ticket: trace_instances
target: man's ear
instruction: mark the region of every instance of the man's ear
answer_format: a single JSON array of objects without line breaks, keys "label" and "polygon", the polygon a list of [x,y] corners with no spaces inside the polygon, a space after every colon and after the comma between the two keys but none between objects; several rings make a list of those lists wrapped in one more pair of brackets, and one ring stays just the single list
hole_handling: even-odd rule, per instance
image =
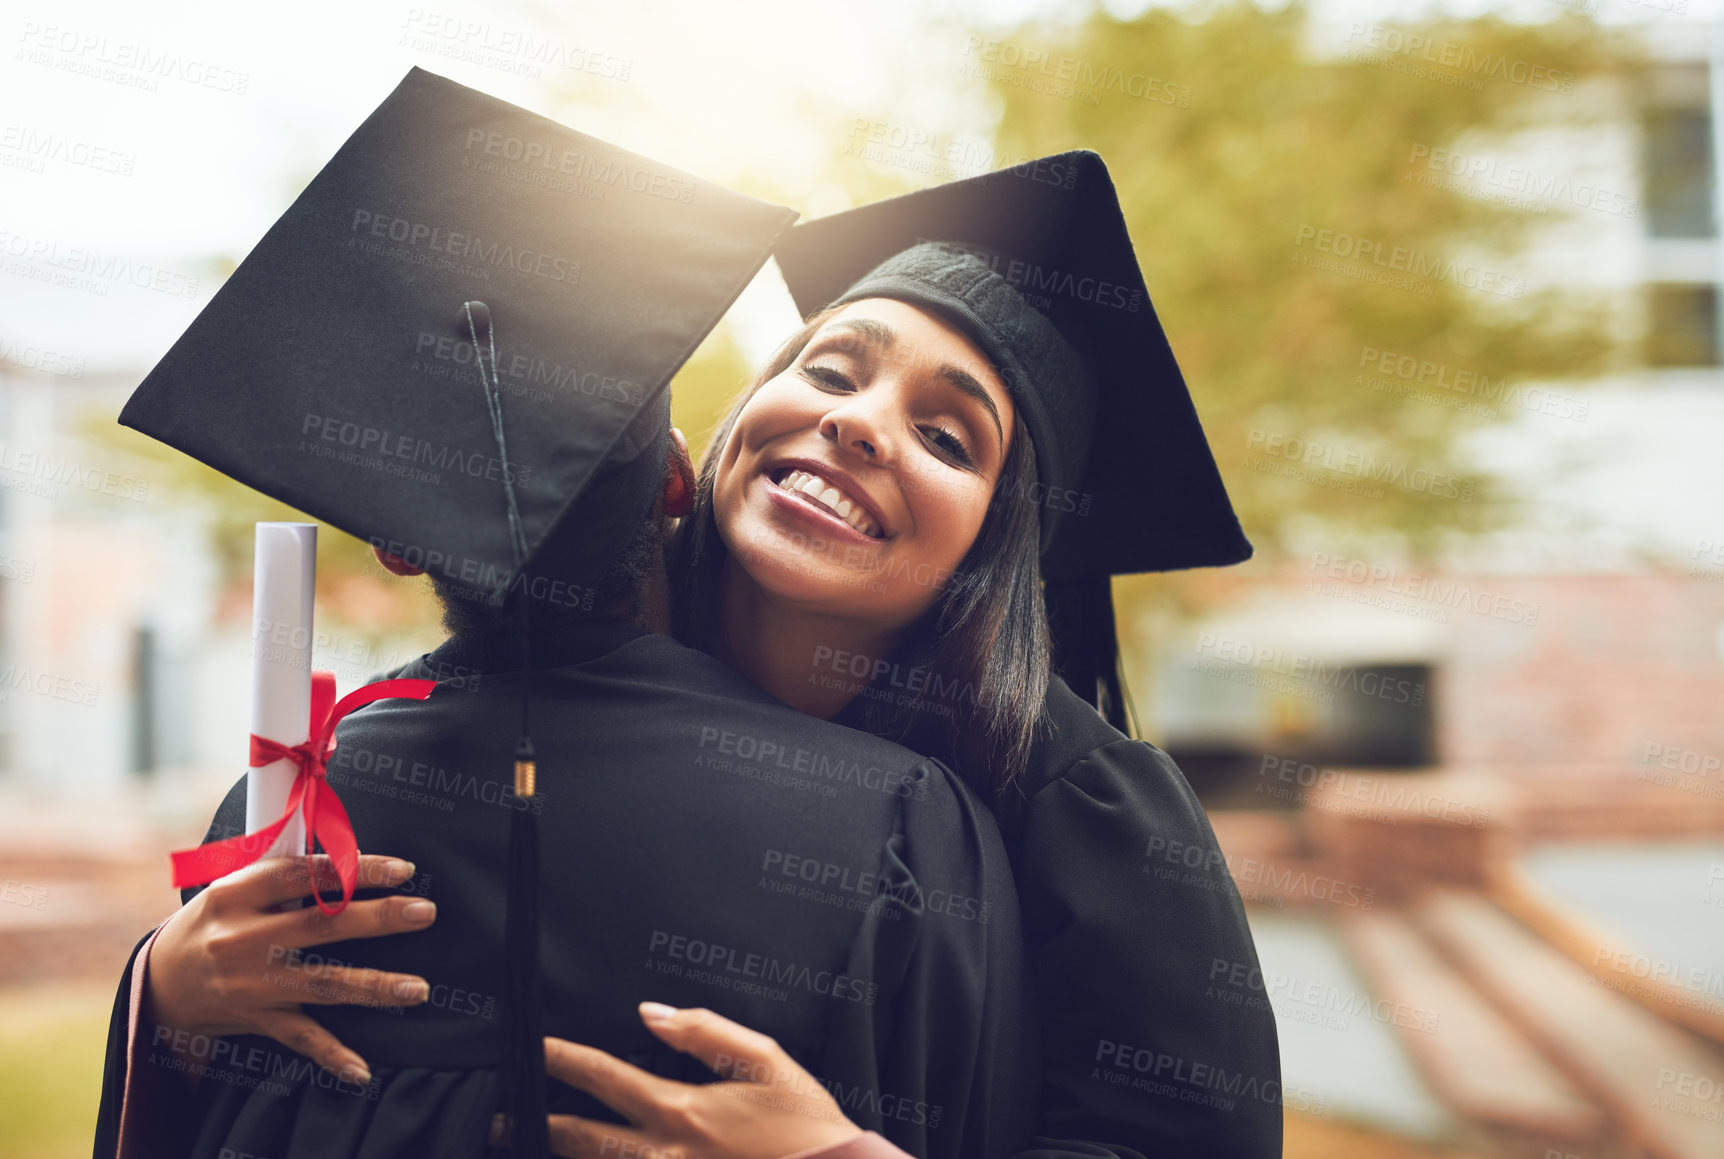
[{"label": "man's ear", "polygon": [[667,449],[666,468],[663,491],[664,514],[671,517],[684,517],[692,512],[694,505],[695,483],[694,471],[686,438],[680,430],[673,427],[670,431],[670,443]]},{"label": "man's ear", "polygon": [[401,558],[374,546],[373,550],[376,558],[380,565],[390,572],[398,576],[409,577],[424,575],[424,569],[410,564]]}]

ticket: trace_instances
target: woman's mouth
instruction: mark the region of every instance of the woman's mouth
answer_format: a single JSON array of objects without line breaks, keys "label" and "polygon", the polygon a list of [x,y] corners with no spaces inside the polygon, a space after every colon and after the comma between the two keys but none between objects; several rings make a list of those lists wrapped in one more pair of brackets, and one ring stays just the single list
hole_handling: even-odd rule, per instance
[{"label": "woman's mouth", "polygon": [[863,506],[845,492],[841,486],[814,473],[800,468],[782,468],[769,474],[770,481],[779,489],[837,518],[862,534],[875,539],[884,539],[883,534],[879,526],[869,515]]}]

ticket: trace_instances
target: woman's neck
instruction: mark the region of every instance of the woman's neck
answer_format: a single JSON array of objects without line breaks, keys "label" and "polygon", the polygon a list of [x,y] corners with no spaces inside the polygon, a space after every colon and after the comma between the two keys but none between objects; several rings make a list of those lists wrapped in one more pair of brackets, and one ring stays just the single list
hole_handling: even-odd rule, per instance
[{"label": "woman's neck", "polygon": [[732,558],[726,557],[720,577],[718,657],[791,708],[827,720],[838,714],[869,682],[874,662],[887,658],[898,643],[899,632],[874,630],[856,621],[799,608],[762,590]]}]

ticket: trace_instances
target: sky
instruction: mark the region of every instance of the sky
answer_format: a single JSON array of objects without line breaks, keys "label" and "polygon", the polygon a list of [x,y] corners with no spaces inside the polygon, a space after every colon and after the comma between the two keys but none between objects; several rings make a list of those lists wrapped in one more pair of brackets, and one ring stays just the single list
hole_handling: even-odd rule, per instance
[{"label": "sky", "polygon": [[[710,179],[801,192],[791,203],[811,217],[847,207],[846,193],[817,184],[821,151],[832,146],[814,130],[839,116],[890,121],[986,139],[997,115],[986,92],[958,71],[976,30],[1007,30],[1027,17],[1074,20],[1083,7],[1065,0],[959,0],[850,3],[768,0],[715,4],[655,0],[637,4],[519,0],[491,4],[419,5],[363,0],[310,0],[281,8],[216,2],[170,4],[99,0],[21,0],[0,12],[0,355],[30,347],[87,368],[129,371],[152,365],[306,181],[412,66],[424,67]],[[1690,21],[1724,0],[1321,0],[1313,5],[1320,28],[1444,9],[1546,20],[1570,5],[1589,5],[1611,21]],[[65,262],[75,249],[135,262],[139,282],[96,289],[43,284],[44,263]],[[769,271],[736,310],[743,336],[781,334],[788,306]],[[1142,0],[1108,0],[1110,11],[1130,16]],[[1674,4],[1692,10],[1686,18],[1657,11]]]}]

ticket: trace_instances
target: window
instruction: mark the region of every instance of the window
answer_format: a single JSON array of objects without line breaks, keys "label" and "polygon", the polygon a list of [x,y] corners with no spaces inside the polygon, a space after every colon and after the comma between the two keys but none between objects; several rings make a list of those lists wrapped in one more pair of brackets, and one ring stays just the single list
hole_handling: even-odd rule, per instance
[{"label": "window", "polygon": [[1713,214],[1711,118],[1707,109],[1692,107],[1655,107],[1647,111],[1644,122],[1644,205],[1648,230],[1653,237],[1684,238],[1714,237],[1716,230]]},{"label": "window", "polygon": [[1720,364],[1717,286],[1712,284],[1652,284],[1650,288],[1650,320],[1645,353],[1647,364],[1660,367],[1712,366]]}]

